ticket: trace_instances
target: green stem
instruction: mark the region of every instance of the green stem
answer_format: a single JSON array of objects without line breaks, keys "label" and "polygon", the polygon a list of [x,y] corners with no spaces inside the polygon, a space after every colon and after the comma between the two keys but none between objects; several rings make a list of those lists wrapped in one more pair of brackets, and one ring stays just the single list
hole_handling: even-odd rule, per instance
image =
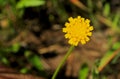
[{"label": "green stem", "polygon": [[55,78],[57,75],[59,71],[65,62],[68,57],[71,53],[74,48],[73,44],[69,49],[65,56],[62,60],[60,64],[59,64],[52,77],[52,79],[56,79]]}]

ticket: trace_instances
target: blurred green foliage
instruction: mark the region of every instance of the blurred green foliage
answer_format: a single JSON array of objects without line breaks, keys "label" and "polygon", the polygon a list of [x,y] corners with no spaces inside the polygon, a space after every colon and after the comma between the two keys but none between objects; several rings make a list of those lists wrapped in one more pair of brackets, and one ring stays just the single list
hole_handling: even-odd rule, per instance
[{"label": "blurred green foliage", "polygon": [[40,57],[36,55],[29,55],[31,54],[28,55],[29,52],[30,54],[30,51],[26,51],[25,54],[29,62],[36,68],[41,71],[42,70],[44,70],[43,65],[42,65]]},{"label": "blurred green foliage", "polygon": [[19,0],[21,1],[17,2],[16,8],[19,8],[17,9],[21,8],[34,7],[41,6],[39,5],[44,5],[45,4],[45,0]]},{"label": "blurred green foliage", "polygon": [[87,77],[89,73],[89,68],[87,64],[83,64],[80,70],[79,71],[78,79],[87,79]]}]

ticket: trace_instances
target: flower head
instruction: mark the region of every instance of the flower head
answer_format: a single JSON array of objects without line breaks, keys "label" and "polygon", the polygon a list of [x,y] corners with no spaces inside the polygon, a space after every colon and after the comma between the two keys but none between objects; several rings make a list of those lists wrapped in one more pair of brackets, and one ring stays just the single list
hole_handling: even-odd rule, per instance
[{"label": "flower head", "polygon": [[66,22],[65,25],[66,27],[63,28],[63,32],[67,34],[64,35],[66,36],[64,37],[69,39],[68,43],[72,45],[77,46],[79,42],[82,44],[86,44],[86,41],[87,43],[90,39],[89,38],[90,35],[91,37],[92,33],[91,31],[93,30],[93,26],[90,26],[90,20],[88,19],[83,18],[80,16],[76,17],[78,18],[74,18],[70,17],[69,20],[68,18],[69,22]]}]

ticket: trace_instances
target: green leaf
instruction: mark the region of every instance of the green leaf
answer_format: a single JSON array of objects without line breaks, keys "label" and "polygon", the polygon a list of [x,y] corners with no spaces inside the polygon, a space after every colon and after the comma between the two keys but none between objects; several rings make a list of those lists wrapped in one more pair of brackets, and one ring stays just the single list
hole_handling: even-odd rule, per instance
[{"label": "green leaf", "polygon": [[24,56],[28,58],[30,57],[31,53],[31,51],[27,50],[24,52]]},{"label": "green leaf", "polygon": [[18,43],[16,43],[12,45],[11,51],[16,53],[16,51],[17,53],[20,48],[20,44]]},{"label": "green leaf", "polygon": [[23,68],[19,71],[24,74],[28,72],[28,69],[27,68]]},{"label": "green leaf", "polygon": [[88,73],[89,73],[89,69],[87,64],[83,64],[83,65],[79,71],[79,74],[78,79],[87,79]]},{"label": "green leaf", "polygon": [[45,0],[21,0],[17,3],[16,8],[18,8],[31,7],[33,7],[40,6],[45,4]]},{"label": "green leaf", "polygon": [[118,50],[116,49],[120,48],[120,42],[116,42],[116,44],[115,42],[112,48],[114,50]]},{"label": "green leaf", "polygon": [[109,16],[110,12],[110,4],[108,3],[106,3],[104,7],[103,12],[104,16]]},{"label": "green leaf", "polygon": [[103,67],[106,63],[106,61],[107,63],[110,57],[113,53],[113,51],[108,51],[103,57],[100,61],[99,67]]},{"label": "green leaf", "polygon": [[5,64],[7,64],[8,66],[9,62],[8,59],[4,57],[3,57],[1,61]]},{"label": "green leaf", "polygon": [[29,58],[29,62],[36,68],[41,71],[42,70],[44,70],[40,57],[36,55],[34,55]]}]

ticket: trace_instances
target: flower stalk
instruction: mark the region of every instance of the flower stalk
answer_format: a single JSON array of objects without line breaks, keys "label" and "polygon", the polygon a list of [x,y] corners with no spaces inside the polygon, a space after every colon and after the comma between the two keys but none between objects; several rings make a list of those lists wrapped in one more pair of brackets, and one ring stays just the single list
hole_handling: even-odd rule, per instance
[{"label": "flower stalk", "polygon": [[64,64],[67,58],[68,58],[75,46],[71,45],[71,46],[65,56],[62,60],[61,62],[54,73],[52,77],[52,79],[55,79],[59,71]]}]

